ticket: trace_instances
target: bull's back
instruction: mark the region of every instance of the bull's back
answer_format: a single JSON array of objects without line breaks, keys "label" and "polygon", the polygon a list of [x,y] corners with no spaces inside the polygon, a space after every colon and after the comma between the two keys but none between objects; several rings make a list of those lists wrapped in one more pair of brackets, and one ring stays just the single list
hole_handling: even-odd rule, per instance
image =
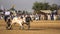
[{"label": "bull's back", "polygon": [[22,23],[23,21],[23,20],[16,17],[14,17],[12,21],[12,23]]}]

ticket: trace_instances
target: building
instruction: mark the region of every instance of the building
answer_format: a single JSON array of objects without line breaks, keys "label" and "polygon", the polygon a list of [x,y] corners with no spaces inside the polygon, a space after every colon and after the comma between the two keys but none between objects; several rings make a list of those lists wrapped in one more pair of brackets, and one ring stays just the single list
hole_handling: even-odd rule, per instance
[{"label": "building", "polygon": [[57,13],[57,15],[60,15],[60,10],[58,10]]},{"label": "building", "polygon": [[50,16],[52,12],[51,10],[39,10],[41,11],[40,15],[41,13],[41,17],[40,20],[42,18],[44,20],[51,20],[51,16]]}]

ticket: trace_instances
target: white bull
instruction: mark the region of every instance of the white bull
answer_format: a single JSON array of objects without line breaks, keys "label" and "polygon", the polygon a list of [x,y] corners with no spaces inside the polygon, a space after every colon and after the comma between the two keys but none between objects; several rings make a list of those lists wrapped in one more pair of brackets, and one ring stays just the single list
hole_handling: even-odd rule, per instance
[{"label": "white bull", "polygon": [[11,22],[11,26],[12,28],[12,24],[16,23],[20,25],[21,28],[23,28],[23,25],[22,25],[24,21],[25,20],[19,17],[14,17],[12,21]]}]

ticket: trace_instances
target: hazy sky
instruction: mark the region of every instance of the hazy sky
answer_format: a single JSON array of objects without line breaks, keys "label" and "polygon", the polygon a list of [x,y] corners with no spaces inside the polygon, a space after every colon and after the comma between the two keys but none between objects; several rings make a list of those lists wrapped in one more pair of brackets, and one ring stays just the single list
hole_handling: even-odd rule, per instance
[{"label": "hazy sky", "polygon": [[15,7],[15,9],[18,10],[23,10],[32,11],[32,7],[34,2],[36,1],[41,2],[49,2],[51,4],[55,3],[56,4],[60,5],[60,0],[0,0],[0,6],[3,5],[3,7],[8,9],[11,8],[11,7],[14,3]]}]

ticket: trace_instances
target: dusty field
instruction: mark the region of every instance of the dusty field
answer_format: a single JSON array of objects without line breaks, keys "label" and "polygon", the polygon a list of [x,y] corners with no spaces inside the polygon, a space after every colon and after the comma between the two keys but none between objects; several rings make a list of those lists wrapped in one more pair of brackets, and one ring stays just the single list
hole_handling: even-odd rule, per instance
[{"label": "dusty field", "polygon": [[60,34],[60,21],[56,20],[58,21],[52,21],[48,20],[50,21],[43,20],[39,21],[35,21],[31,22],[31,26],[30,30],[27,30],[26,26],[27,27],[25,24],[25,30],[19,30],[19,25],[17,24],[14,26],[13,24],[13,30],[6,30],[5,26],[6,28],[6,22],[5,24],[4,20],[0,20],[0,34]]}]

